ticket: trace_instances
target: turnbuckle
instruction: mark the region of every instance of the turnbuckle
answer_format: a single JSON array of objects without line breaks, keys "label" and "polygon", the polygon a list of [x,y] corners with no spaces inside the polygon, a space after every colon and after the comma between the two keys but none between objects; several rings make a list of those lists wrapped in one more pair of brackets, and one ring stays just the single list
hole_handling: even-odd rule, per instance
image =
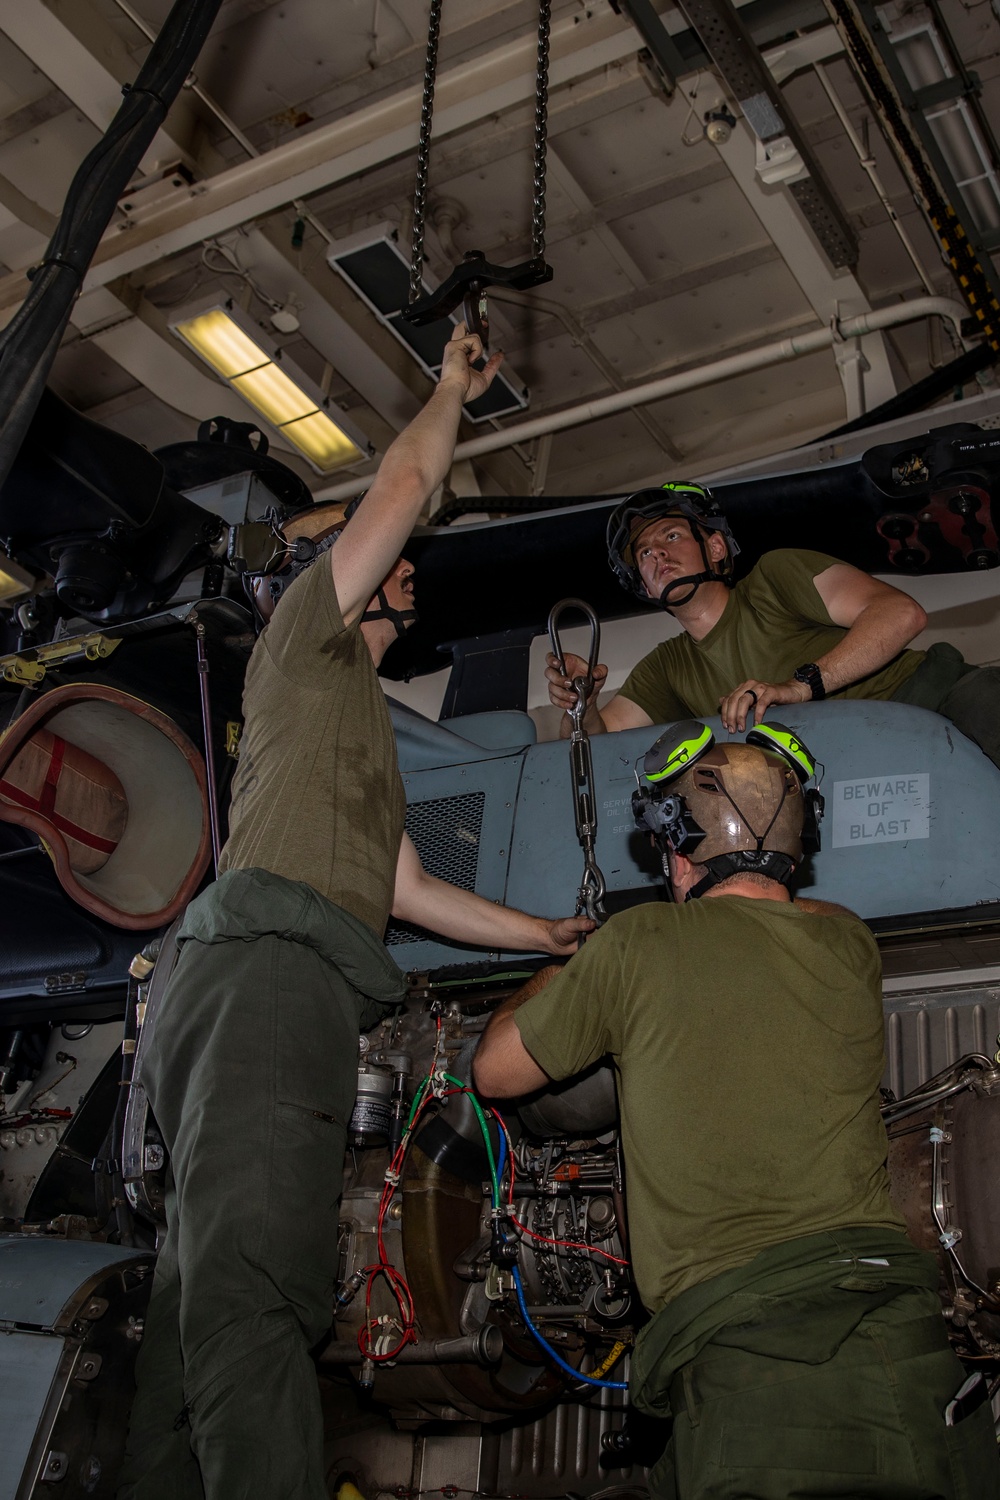
[{"label": "turnbuckle", "polygon": [[592,629],[586,674],[572,680],[577,703],[568,711],[572,726],[570,738],[570,760],[576,831],[584,856],[584,869],[577,900],[577,914],[583,912],[598,925],[608,919],[603,904],[606,888],[604,877],[596,861],[597,809],[593,787],[594,776],[589,736],[583,725],[589,695],[594,685],[594,675],[600,653],[600,622],[590,605],[577,598],[567,598],[554,605],[548,617],[548,633],[552,651],[561,670],[565,671],[565,661],[558,627],[560,618],[567,609],[576,609],[585,615]]}]

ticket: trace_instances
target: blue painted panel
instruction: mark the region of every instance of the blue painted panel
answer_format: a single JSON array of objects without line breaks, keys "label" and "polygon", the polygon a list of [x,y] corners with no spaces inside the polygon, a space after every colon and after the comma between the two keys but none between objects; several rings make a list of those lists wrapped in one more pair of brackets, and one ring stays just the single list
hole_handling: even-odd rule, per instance
[{"label": "blue painted panel", "polygon": [[[436,828],[431,859],[416,829],[411,828],[426,867],[433,874],[449,879],[456,864],[467,870],[470,847],[475,843],[475,891],[489,901],[503,901],[511,852],[511,832],[524,754],[426,770],[411,771],[402,776],[408,804],[408,825],[423,804],[482,796],[481,819],[450,821],[447,806],[433,810]],[[439,938],[410,942],[393,942],[394,928],[390,925],[386,945],[400,968],[409,971],[497,959],[500,952],[466,948]]]},{"label": "blue painted panel", "polygon": [[[820,852],[805,869],[797,888],[804,894],[844,904],[868,919],[1000,900],[1000,874],[994,853],[1000,842],[1000,769],[941,716],[902,704],[844,701],[785,708],[780,718],[801,735],[824,768],[821,789],[827,801]],[[566,827],[559,795],[565,788],[565,808],[571,818],[567,747],[546,745],[528,752],[515,829],[515,853],[508,889],[508,902],[532,910],[557,908],[574,894],[582,866],[571,823]],[[630,796],[636,780],[625,764],[639,758],[658,735],[658,728],[594,737],[592,747],[600,807],[597,855],[611,891],[637,887],[653,879],[640,837],[631,830]],[[728,738],[717,719],[709,721],[719,740]]]},{"label": "blue painted panel", "polygon": [[15,1500],[41,1415],[64,1349],[64,1340],[54,1335],[15,1333],[0,1334],[0,1500]]},{"label": "blue painted panel", "polygon": [[66,1304],[83,1282],[91,1276],[122,1261],[148,1259],[134,1249],[93,1242],[49,1239],[13,1235],[0,1237],[0,1322],[25,1324],[47,1329],[54,1326]]},{"label": "blue painted panel", "polygon": [[[906,705],[858,701],[798,705],[777,715],[802,736],[824,768],[821,788],[827,803],[820,850],[798,884],[802,893],[844,904],[868,919],[1000,901],[1000,876],[994,851],[1000,846],[1000,772],[981,751],[938,715]],[[556,916],[574,911],[583,858],[576,840],[567,743],[532,745],[521,755],[405,776],[408,799],[455,796],[471,786],[486,792],[480,877],[476,888],[482,894],[534,913]],[[660,880],[658,859],[632,825],[630,801],[635,782],[633,767],[660,731],[649,728],[596,737],[591,741],[599,819],[597,857],[611,893],[656,887]],[[405,969],[439,967],[483,958],[480,952],[429,941],[392,951]],[[508,857],[498,850],[510,851],[505,888],[497,883]],[[718,719],[709,721],[720,739],[727,738]]]}]

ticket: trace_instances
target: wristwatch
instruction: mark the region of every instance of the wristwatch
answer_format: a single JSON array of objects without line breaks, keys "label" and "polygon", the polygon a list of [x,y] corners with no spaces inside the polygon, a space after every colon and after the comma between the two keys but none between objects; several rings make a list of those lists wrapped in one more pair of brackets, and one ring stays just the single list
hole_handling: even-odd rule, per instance
[{"label": "wristwatch", "polygon": [[820,669],[815,663],[805,663],[798,667],[793,674],[794,679],[809,686],[812,700],[822,700],[827,696]]}]

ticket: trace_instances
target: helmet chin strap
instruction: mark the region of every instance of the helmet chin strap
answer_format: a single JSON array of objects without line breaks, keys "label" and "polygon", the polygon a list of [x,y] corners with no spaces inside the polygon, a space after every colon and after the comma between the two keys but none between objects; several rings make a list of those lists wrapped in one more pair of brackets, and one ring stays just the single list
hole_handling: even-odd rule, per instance
[{"label": "helmet chin strap", "polygon": [[402,637],[410,625],[418,619],[417,609],[399,610],[389,604],[383,587],[379,586],[374,597],[378,603],[378,609],[369,607],[362,616],[361,623],[373,623],[383,619],[388,620],[393,626],[397,637]]},{"label": "helmet chin strap", "polygon": [[[720,581],[719,574],[713,571],[705,571],[692,575],[686,575],[668,582],[661,593],[657,602],[661,608],[668,612],[678,607],[683,607],[693,599],[702,583]],[[675,590],[690,585],[690,591],[681,599],[670,599],[669,597]]]},{"label": "helmet chin strap", "polygon": [[[686,575],[668,582],[661,593],[657,602],[662,609],[669,612],[676,608],[685,606],[692,601],[702,583],[723,581],[729,584],[729,580],[722,578],[713,565],[708,553],[704,531],[689,522],[689,528],[698,540],[704,565],[704,571],[693,575]],[[673,599],[669,597],[674,591],[690,585],[690,590],[682,599]]]}]

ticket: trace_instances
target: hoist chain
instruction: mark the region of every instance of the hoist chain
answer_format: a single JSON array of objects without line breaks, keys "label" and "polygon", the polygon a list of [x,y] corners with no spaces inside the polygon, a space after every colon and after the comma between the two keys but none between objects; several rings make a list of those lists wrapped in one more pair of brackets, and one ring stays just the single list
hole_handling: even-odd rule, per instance
[{"label": "hoist chain", "polygon": [[540,260],[544,258],[546,222],[546,159],[549,55],[551,12],[551,0],[539,0],[539,18],[537,51],[534,140],[532,224],[532,257]]},{"label": "hoist chain", "polygon": [[[424,74],[412,219],[411,255],[408,309],[421,302],[413,317],[406,311],[408,321],[427,322],[448,314],[463,299],[475,305],[482,297],[482,312],[476,317],[466,307],[466,313],[488,338],[488,321],[485,309],[485,291],[491,284],[508,284],[522,289],[551,279],[551,269],[544,265],[546,222],[546,158],[548,111],[548,77],[551,19],[551,0],[540,0],[536,62],[531,229],[532,261],[516,267],[492,267],[480,251],[467,252],[463,264],[436,294],[423,294],[423,255],[434,98],[443,0],[431,0]],[[454,291],[449,282],[458,277]]]},{"label": "hoist chain", "polygon": [[592,629],[587,674],[572,681],[577,703],[568,710],[572,727],[569,741],[572,787],[577,836],[584,855],[584,868],[577,901],[577,914],[583,912],[599,925],[608,918],[603,904],[607,885],[596,859],[595,849],[598,813],[589,735],[582,725],[600,651],[600,624],[594,611],[581,599],[567,598],[554,605],[548,618],[548,630],[552,652],[562,668],[564,660],[558,629],[559,616],[568,608],[580,610],[586,615]]},{"label": "hoist chain", "polygon": [[442,8],[443,0],[431,0],[421,108],[416,177],[414,191],[409,301],[413,302],[420,297],[422,290],[424,232],[429,171],[429,158]]}]

